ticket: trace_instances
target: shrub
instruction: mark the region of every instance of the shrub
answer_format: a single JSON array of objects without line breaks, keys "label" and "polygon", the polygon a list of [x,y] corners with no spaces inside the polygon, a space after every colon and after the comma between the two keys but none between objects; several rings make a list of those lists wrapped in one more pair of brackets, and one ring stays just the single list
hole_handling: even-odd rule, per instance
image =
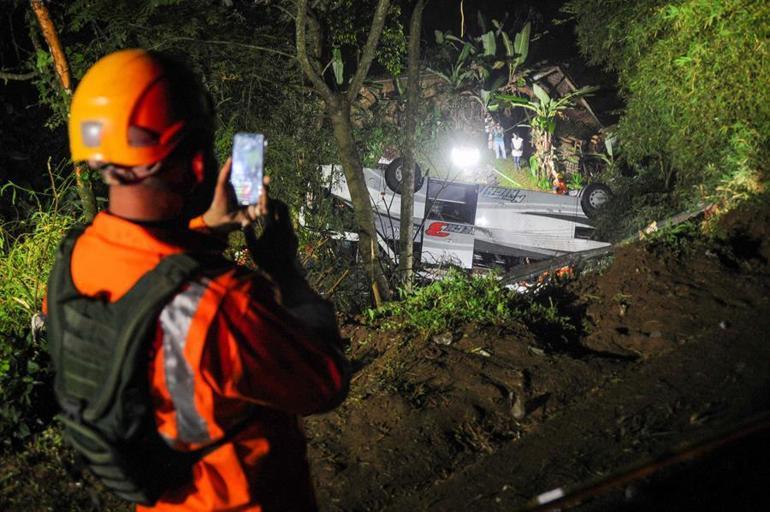
[{"label": "shrub", "polygon": [[770,82],[770,4],[761,0],[570,0],[565,9],[577,19],[576,31],[580,48],[590,61],[617,72],[621,90],[628,103],[617,128],[624,154],[632,165],[650,158],[659,159],[669,190],[694,202],[720,188],[733,188],[727,194],[742,200],[744,193],[755,193],[754,178],[745,171],[766,162],[770,145],[770,90],[765,85]]},{"label": "shrub", "polygon": [[378,324],[385,328],[410,330],[425,335],[430,335],[453,330],[465,324],[474,323],[478,325],[502,327],[518,320],[530,326],[537,326],[536,332],[545,332],[551,327],[562,331],[570,329],[568,318],[562,314],[554,303],[546,298],[531,294],[522,295],[506,287],[496,273],[480,275],[469,275],[452,267],[444,278],[408,293],[402,292],[400,301],[388,303],[378,309],[367,310],[366,318],[370,325]]},{"label": "shrub", "polygon": [[509,307],[511,292],[502,286],[497,278],[493,274],[482,276],[466,276],[462,271],[452,268],[443,279],[409,293],[402,293],[402,301],[392,302],[376,310],[369,310],[368,316],[370,320],[382,319],[385,328],[411,328],[430,334],[452,329],[464,323],[474,321],[482,324],[499,325],[511,319],[513,312]]},{"label": "shrub", "polygon": [[75,221],[75,216],[53,210],[47,211],[40,209],[22,221],[0,225],[0,336],[0,434],[6,446],[12,442],[26,437],[47,419],[48,410],[46,395],[50,397],[48,360],[43,340],[34,336],[30,328],[30,322],[33,315],[40,311],[48,274],[53,263],[57,246],[64,233]]}]

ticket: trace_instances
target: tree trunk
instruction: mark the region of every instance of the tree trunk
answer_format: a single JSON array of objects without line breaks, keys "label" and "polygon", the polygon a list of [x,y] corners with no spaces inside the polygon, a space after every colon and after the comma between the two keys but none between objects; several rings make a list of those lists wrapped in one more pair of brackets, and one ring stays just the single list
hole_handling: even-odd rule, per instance
[{"label": "tree trunk", "polygon": [[556,175],[555,166],[555,156],[553,151],[552,136],[545,130],[534,128],[532,132],[533,143],[535,147],[535,151],[538,161],[538,179],[542,180],[546,178],[552,179]]},{"label": "tree trunk", "polygon": [[350,117],[351,106],[345,99],[340,99],[335,105],[331,106],[329,112],[339,156],[350,194],[355,217],[359,230],[359,248],[370,279],[375,305],[379,307],[382,303],[390,298],[390,288],[382,270],[379,259],[379,250],[373,212],[370,202],[370,195],[366,185],[361,161],[352,136],[352,125]]},{"label": "tree trunk", "polygon": [[402,170],[400,221],[400,246],[399,263],[400,279],[405,289],[410,290],[412,286],[413,276],[413,249],[414,229],[413,225],[414,207],[414,199],[416,128],[416,124],[420,95],[419,61],[420,57],[420,41],[422,16],[427,0],[418,0],[412,15],[410,24],[407,73],[408,77],[404,135],[402,146],[403,163]]},{"label": "tree trunk", "polygon": [[[359,233],[359,247],[369,274],[374,302],[377,307],[390,298],[390,288],[381,267],[373,212],[370,202],[370,195],[365,183],[362,164],[353,137],[353,128],[350,117],[351,105],[358,95],[374,58],[390,5],[390,0],[378,0],[367,39],[349,86],[346,92],[333,92],[324,81],[322,67],[318,59],[322,53],[319,45],[322,40],[319,23],[307,12],[307,0],[297,0],[297,14],[295,23],[297,58],[301,68],[317,92],[323,99],[332,124],[339,155],[350,193]],[[312,43],[311,56],[308,55],[307,42]],[[310,33],[309,39],[306,32],[309,27]]]},{"label": "tree trunk", "polygon": [[[56,28],[52,21],[48,10],[42,0],[30,0],[31,7],[37,19],[44,37],[51,53],[58,79],[62,88],[62,95],[68,111],[72,93],[71,75],[66,55],[61,45]],[[85,218],[88,222],[94,217],[97,211],[95,196],[88,177],[87,169],[81,164],[75,164],[74,169],[78,193],[81,200]]]}]

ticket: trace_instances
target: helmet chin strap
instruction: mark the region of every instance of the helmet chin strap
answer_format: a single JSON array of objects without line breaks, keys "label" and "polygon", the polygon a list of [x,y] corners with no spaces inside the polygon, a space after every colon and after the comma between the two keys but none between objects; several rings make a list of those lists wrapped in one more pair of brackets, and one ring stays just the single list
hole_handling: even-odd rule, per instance
[{"label": "helmet chin strap", "polygon": [[163,167],[162,162],[157,162],[151,165],[131,167],[123,167],[112,165],[107,165],[101,168],[102,177],[105,183],[110,186],[117,185],[133,185],[142,183],[147,179],[160,173]]}]

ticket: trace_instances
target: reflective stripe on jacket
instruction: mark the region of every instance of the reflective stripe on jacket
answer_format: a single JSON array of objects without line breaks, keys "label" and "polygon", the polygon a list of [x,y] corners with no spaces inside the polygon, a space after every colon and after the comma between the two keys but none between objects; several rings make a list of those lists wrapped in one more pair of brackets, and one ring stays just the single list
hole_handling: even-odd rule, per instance
[{"label": "reflective stripe on jacket", "polygon": [[[336,342],[316,335],[306,320],[315,318],[327,332],[334,319],[330,305],[322,300],[301,305],[303,322],[279,304],[271,281],[236,265],[198,278],[182,289],[162,310],[152,348],[149,376],[158,430],[173,447],[193,450],[220,438],[242,419],[252,414],[256,419],[230,442],[209,454],[193,467],[194,481],[190,486],[167,493],[152,509],[138,506],[138,510],[312,510],[316,509],[306,458],[306,447],[299,416],[332,409],[344,398],[349,380],[348,365]],[[84,295],[101,296],[112,302],[118,300],[146,272],[153,268],[164,256],[180,252],[211,251],[218,241],[197,231],[150,228],[102,212],[79,239],[73,253],[71,268],[74,284]]]}]

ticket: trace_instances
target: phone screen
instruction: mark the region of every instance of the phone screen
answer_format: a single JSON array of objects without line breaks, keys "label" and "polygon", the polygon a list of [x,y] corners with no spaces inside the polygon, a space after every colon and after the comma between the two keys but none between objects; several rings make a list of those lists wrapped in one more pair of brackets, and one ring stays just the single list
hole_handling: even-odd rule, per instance
[{"label": "phone screen", "polygon": [[235,191],[238,204],[243,205],[250,205],[257,204],[263,185],[264,144],[264,134],[239,132],[235,134],[234,139],[232,159],[232,167],[230,181]]}]

